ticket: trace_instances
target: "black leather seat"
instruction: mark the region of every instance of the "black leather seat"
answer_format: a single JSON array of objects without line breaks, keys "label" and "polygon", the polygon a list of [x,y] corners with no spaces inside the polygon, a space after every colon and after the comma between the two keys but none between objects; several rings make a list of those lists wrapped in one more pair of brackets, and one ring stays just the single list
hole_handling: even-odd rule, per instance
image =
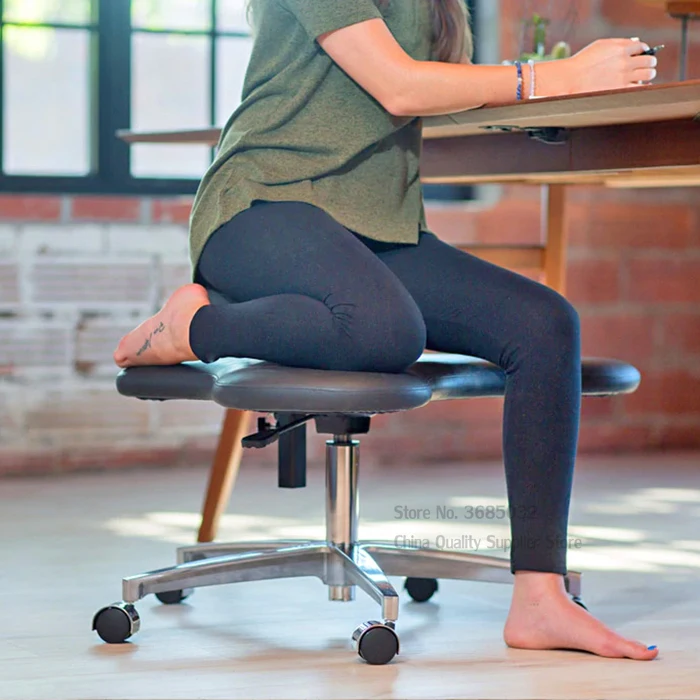
[{"label": "black leather seat", "polygon": [[[254,360],[229,359],[210,364],[192,363],[169,367],[148,367],[130,368],[119,375],[117,382],[118,391],[125,396],[156,400],[184,399],[189,400],[210,400],[229,408],[269,413],[374,414],[411,410],[436,400],[463,399],[502,396],[505,390],[505,373],[491,363],[473,357],[427,353],[404,374],[382,374],[312,370],[288,368]],[[582,388],[586,396],[600,396],[633,393],[640,383],[640,374],[634,367],[621,361],[602,359],[585,359],[582,365]]]}]

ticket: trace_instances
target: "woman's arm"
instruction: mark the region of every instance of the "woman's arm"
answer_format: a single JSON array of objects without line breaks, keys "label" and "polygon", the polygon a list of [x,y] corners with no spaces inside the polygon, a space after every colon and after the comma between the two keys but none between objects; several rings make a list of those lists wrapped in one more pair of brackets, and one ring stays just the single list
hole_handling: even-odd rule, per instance
[{"label": "woman's arm", "polygon": [[[516,68],[509,66],[487,66],[417,61],[411,58],[398,43],[383,20],[372,19],[321,36],[317,39],[322,48],[344,71],[395,116],[418,117],[446,114],[474,108],[486,104],[495,105],[513,102],[516,96]],[[625,39],[607,39],[595,42],[571,58],[537,64],[537,95],[561,95],[626,88],[653,80],[656,76],[657,58],[639,55],[649,46],[637,40]],[[529,94],[529,69],[526,65],[522,73],[525,80],[524,95]]]}]

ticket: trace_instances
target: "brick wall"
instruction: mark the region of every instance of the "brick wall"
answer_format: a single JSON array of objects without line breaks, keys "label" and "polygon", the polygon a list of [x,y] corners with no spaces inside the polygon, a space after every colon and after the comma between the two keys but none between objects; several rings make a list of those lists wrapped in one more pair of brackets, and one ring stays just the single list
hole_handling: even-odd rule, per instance
[{"label": "brick wall", "polygon": [[120,337],[157,308],[172,290],[189,279],[186,224],[190,201],[157,201],[134,198],[38,197],[0,196],[0,472],[67,469],[83,466],[115,465],[146,462],[167,463],[192,459],[185,442],[196,452],[199,438],[204,438],[202,449],[209,449],[221,411],[208,404],[153,405],[121,398],[114,390],[115,368],[110,357]]},{"label": "brick wall", "polygon": [[[142,464],[181,464],[209,459],[222,412],[212,405],[195,403],[150,404],[117,396],[111,354],[120,336],[157,307],[173,288],[188,280],[186,228],[190,201],[117,198],[5,196],[0,196],[0,473],[49,471]],[[696,189],[623,191],[583,188],[574,191],[569,209],[571,224],[569,295],[582,315],[585,353],[632,360],[643,372],[644,384],[634,396],[613,399],[588,399],[584,402],[581,451],[657,449],[700,447],[700,208]],[[375,431],[365,441],[364,457],[385,463],[493,456],[500,454],[501,400],[436,404],[411,413],[377,418]],[[430,219],[434,229],[451,242],[537,242],[539,234],[539,200],[536,188],[507,188],[496,206],[430,210]],[[660,13],[630,0],[581,0],[573,41],[576,46],[597,36],[638,35],[651,43],[667,43],[662,78],[673,79],[678,26]],[[504,57],[511,54],[522,2],[502,0]],[[248,462],[273,461],[274,450],[247,453]],[[313,455],[321,455],[322,440],[313,440]],[[700,60],[696,47],[691,64],[697,74]]]}]

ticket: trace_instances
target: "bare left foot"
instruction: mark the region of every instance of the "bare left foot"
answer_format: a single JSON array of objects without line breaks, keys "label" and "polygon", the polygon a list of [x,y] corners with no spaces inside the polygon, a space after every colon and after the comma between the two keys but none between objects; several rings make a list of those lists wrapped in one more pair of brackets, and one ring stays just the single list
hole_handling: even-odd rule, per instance
[{"label": "bare left foot", "polygon": [[197,360],[190,346],[189,339],[189,331],[193,317],[201,307],[211,304],[205,288],[196,284],[189,284],[178,289],[168,300],[160,312],[146,321],[122,338],[114,355],[114,360],[119,367],[167,365],[175,365],[184,362]]}]

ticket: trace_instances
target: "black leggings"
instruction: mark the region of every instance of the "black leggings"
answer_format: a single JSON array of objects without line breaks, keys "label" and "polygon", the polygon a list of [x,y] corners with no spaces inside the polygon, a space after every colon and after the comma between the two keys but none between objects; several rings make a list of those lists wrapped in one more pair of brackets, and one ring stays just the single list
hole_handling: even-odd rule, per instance
[{"label": "black leggings", "polygon": [[580,335],[578,315],[569,302],[549,288],[455,249],[430,234],[422,234],[418,245],[395,245],[373,242],[349,232],[323,211],[303,203],[258,203],[215,233],[207,243],[198,265],[197,280],[224,302],[202,308],[193,319],[190,336],[193,352],[206,363],[225,357],[254,358],[289,366],[334,370],[402,372],[427,349],[481,357],[502,367],[507,375],[503,443],[512,532],[511,569],[566,574],[566,537],[581,400]]}]

